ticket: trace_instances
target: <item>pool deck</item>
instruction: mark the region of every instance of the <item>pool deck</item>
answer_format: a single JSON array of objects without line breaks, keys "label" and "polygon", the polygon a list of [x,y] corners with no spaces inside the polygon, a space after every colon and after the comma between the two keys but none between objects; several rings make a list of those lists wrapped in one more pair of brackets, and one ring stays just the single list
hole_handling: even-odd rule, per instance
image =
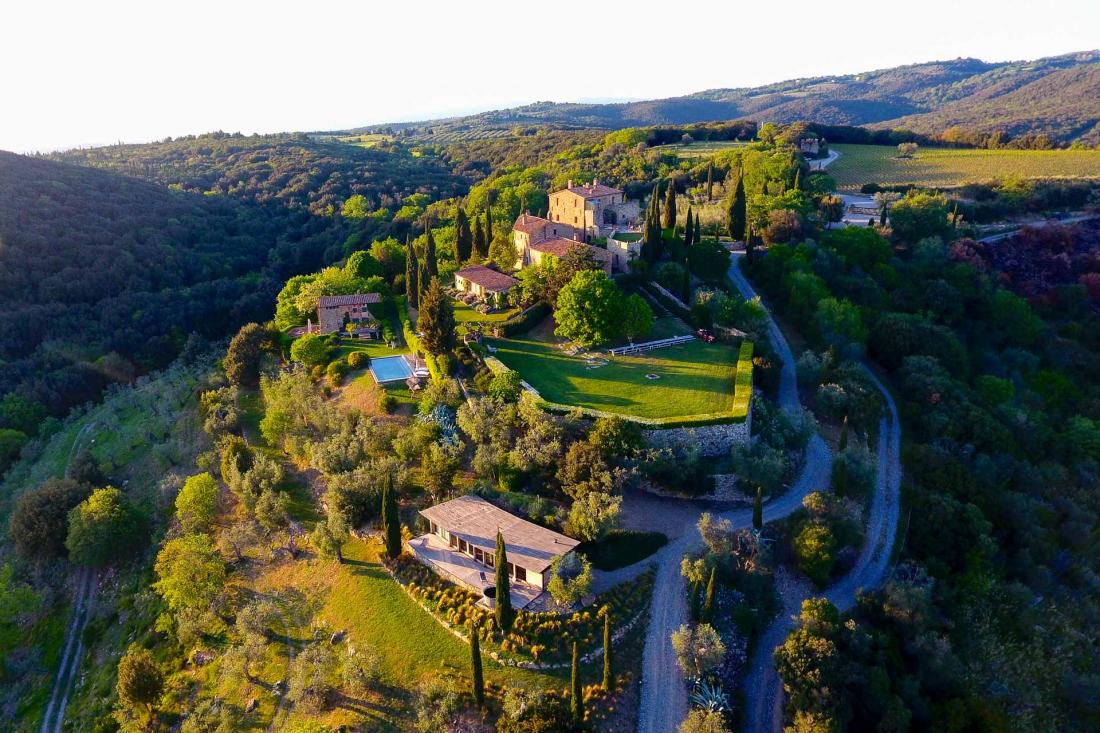
[{"label": "pool deck", "polygon": [[[380,357],[372,359],[368,368],[375,380],[379,385],[401,382],[415,375],[423,377],[427,375],[426,366],[420,366],[423,362],[411,354],[406,353],[392,356]],[[382,375],[375,369],[376,365],[382,366]],[[392,374],[395,369],[400,369],[400,374]]]},{"label": "pool deck", "polygon": [[[493,587],[495,583],[495,571],[478,563],[474,559],[452,549],[434,534],[426,534],[409,541],[408,546],[417,559],[434,570],[438,574],[481,595],[477,605],[487,608],[493,608],[492,600],[482,595],[485,588]],[[540,588],[513,580],[509,585],[512,607],[518,610],[528,606],[544,593]]]}]

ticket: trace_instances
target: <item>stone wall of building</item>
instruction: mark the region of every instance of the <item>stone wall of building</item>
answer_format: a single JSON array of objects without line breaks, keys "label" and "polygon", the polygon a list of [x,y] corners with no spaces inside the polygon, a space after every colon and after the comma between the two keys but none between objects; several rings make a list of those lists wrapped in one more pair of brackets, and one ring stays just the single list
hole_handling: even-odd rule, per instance
[{"label": "stone wall of building", "polygon": [[747,444],[751,434],[751,412],[744,422],[694,427],[643,430],[644,437],[648,445],[655,448],[686,446],[698,446],[703,456],[712,457],[724,455],[730,452],[734,446]]}]

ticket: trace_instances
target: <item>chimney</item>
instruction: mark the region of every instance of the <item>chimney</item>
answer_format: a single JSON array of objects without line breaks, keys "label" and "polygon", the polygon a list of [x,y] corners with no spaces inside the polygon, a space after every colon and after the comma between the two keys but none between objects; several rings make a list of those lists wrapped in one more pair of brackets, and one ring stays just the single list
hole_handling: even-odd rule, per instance
[{"label": "chimney", "polygon": [[569,179],[567,184],[567,188],[570,189],[574,188],[573,187],[573,183],[572,179]]}]

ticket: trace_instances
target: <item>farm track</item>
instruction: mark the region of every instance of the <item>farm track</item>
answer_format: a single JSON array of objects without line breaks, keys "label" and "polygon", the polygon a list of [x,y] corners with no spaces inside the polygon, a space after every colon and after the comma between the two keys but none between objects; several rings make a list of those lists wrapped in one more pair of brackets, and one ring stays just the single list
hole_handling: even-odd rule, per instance
[{"label": "farm track", "polygon": [[[96,588],[96,572],[86,567],[81,569],[76,578],[76,594],[74,600],[72,617],[67,631],[62,656],[40,728],[40,733],[62,733],[65,711],[78,669],[83,650],[83,633],[89,617],[89,609],[94,600]],[[78,453],[82,442],[90,431],[97,425],[91,421],[79,431],[69,451],[64,474],[68,477],[72,461]]]},{"label": "farm track", "polygon": [[[683,554],[697,550],[703,545],[693,526],[651,558],[658,566],[645,647],[638,733],[667,733],[675,731],[688,712],[687,689],[678,670],[670,640],[671,633],[687,620],[686,597],[678,563]],[[897,525],[901,469],[900,464],[900,428],[893,398],[872,372],[871,378],[883,393],[888,412],[880,422],[876,491],[868,521],[867,540],[854,569],[825,592],[827,597],[842,610],[852,607],[857,589],[877,585],[886,574]],[[803,599],[814,595],[804,581],[779,568],[776,580],[784,605],[780,615],[759,639],[742,684],[747,695],[745,731],[773,731],[782,729],[782,685],[773,665],[772,650],[784,641]],[[788,492],[768,502],[763,509],[765,522],[781,519],[797,510],[808,493],[829,485],[832,463],[831,450],[816,433],[807,445],[803,469]],[[793,353],[774,320],[769,317],[768,331],[781,365],[778,401],[783,410],[793,415],[800,409]],[[738,529],[751,527],[751,507],[720,513]],[[730,277],[745,298],[756,297],[755,291],[739,270],[739,258],[730,269]]]}]

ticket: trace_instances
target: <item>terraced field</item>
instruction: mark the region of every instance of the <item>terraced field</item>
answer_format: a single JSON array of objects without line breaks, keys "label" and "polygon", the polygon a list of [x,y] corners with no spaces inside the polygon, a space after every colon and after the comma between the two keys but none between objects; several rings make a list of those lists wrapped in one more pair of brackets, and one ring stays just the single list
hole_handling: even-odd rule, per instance
[{"label": "terraced field", "polygon": [[828,173],[836,179],[838,188],[843,191],[856,191],[865,183],[892,184],[912,184],[949,187],[971,182],[1011,176],[1025,178],[1100,178],[1100,150],[1058,150],[1042,151],[921,148],[912,159],[899,159],[895,147],[883,146],[837,144],[829,146],[841,155],[828,168]]},{"label": "terraced field", "polygon": [[748,144],[740,141],[695,141],[697,142],[671,144],[659,146],[654,148],[663,152],[672,152],[682,159],[691,159],[711,156],[729,149]]}]

